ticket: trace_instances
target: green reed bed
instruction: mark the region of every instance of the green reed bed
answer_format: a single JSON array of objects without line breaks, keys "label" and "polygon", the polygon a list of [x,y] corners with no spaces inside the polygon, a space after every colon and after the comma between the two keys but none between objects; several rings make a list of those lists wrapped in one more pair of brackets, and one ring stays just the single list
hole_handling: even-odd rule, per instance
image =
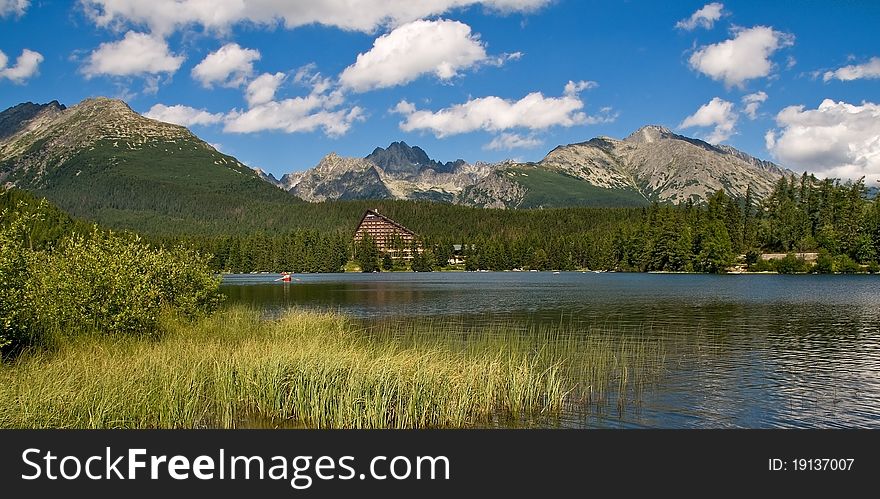
[{"label": "green reed bed", "polygon": [[389,428],[472,427],[499,421],[534,421],[556,417],[566,410],[603,399],[609,391],[618,394],[636,390],[659,373],[664,360],[661,340],[578,330],[568,326],[523,328],[510,324],[465,327],[454,322],[398,321],[367,327],[339,314],[291,311],[276,319],[265,319],[255,310],[232,308],[195,323],[166,320],[159,338],[115,338],[91,334],[60,341],[52,349],[32,351],[0,366],[0,427],[35,428],[178,428],[266,426],[329,428]]}]

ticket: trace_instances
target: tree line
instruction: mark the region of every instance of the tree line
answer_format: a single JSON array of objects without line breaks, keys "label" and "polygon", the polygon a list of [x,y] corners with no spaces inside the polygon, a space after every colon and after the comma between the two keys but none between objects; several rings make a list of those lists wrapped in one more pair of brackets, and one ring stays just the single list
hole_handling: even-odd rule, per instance
[{"label": "tree line", "polygon": [[[215,272],[291,271],[296,272],[340,272],[353,261],[363,270],[435,270],[449,267],[448,263],[455,255],[463,270],[560,270],[593,269],[625,271],[674,271],[723,272],[738,263],[752,270],[844,272],[876,268],[880,252],[880,201],[868,199],[865,181],[843,182],[806,176],[781,178],[769,196],[759,201],[748,191],[745,197],[733,198],[719,190],[703,204],[659,204],[638,208],[567,208],[524,210],[493,210],[417,201],[347,201],[291,204],[283,217],[266,216],[255,229],[239,223],[229,227],[214,226],[210,232],[170,233],[153,230],[138,231],[155,247],[188,246],[211,256],[209,266]],[[411,260],[355,246],[352,235],[365,209],[375,209],[419,233],[419,248]],[[55,221],[41,222],[42,239],[51,240],[61,226],[88,227],[56,209]],[[762,252],[786,253],[818,251],[819,263],[814,267],[797,260],[797,256],[769,263],[760,259]],[[0,207],[26,195],[13,190],[0,195]],[[454,255],[454,246],[461,246],[461,251]]]}]

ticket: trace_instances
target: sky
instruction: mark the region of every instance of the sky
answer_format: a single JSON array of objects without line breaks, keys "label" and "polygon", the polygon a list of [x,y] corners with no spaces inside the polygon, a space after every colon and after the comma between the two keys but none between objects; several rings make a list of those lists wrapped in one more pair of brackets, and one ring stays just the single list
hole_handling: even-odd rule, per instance
[{"label": "sky", "polygon": [[69,106],[94,95],[121,98],[144,116],[181,124],[223,152],[278,176],[312,167],[330,151],[345,156],[366,156],[376,147],[400,140],[420,146],[439,161],[539,160],[553,147],[601,136],[623,138],[644,125],[659,124],[681,134],[731,146],[798,171],[840,178],[865,178],[871,186],[880,181],[880,4],[868,0],[695,2],[538,0],[93,0],[70,1],[0,0],[0,110],[25,101],[44,103],[55,99]]}]

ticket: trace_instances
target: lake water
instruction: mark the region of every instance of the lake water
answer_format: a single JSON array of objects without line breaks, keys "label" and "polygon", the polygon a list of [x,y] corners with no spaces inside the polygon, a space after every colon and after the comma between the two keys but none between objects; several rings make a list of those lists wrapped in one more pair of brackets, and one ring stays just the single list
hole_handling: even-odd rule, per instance
[{"label": "lake water", "polygon": [[637,403],[569,415],[554,424],[577,427],[723,428],[809,427],[880,428],[880,277],[865,275],[841,276],[726,275],[589,273],[478,272],[472,273],[299,274],[293,283],[274,282],[278,275],[238,275],[225,277],[222,288],[231,303],[250,303],[271,312],[291,307],[338,311],[368,321],[413,317],[450,319],[467,322],[573,323],[585,331],[597,328],[622,334],[662,335],[667,346],[666,366],[655,386],[644,391]]}]

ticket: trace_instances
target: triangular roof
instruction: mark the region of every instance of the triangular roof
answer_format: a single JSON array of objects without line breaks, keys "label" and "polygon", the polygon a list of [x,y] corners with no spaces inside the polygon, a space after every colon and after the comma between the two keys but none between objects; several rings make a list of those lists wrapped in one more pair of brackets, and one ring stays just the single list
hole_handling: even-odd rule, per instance
[{"label": "triangular roof", "polygon": [[368,215],[372,215],[376,216],[400,229],[405,232],[415,236],[415,232],[407,228],[401,224],[381,214],[375,209],[367,209],[364,213],[358,224],[355,233],[361,227],[364,221]]}]

